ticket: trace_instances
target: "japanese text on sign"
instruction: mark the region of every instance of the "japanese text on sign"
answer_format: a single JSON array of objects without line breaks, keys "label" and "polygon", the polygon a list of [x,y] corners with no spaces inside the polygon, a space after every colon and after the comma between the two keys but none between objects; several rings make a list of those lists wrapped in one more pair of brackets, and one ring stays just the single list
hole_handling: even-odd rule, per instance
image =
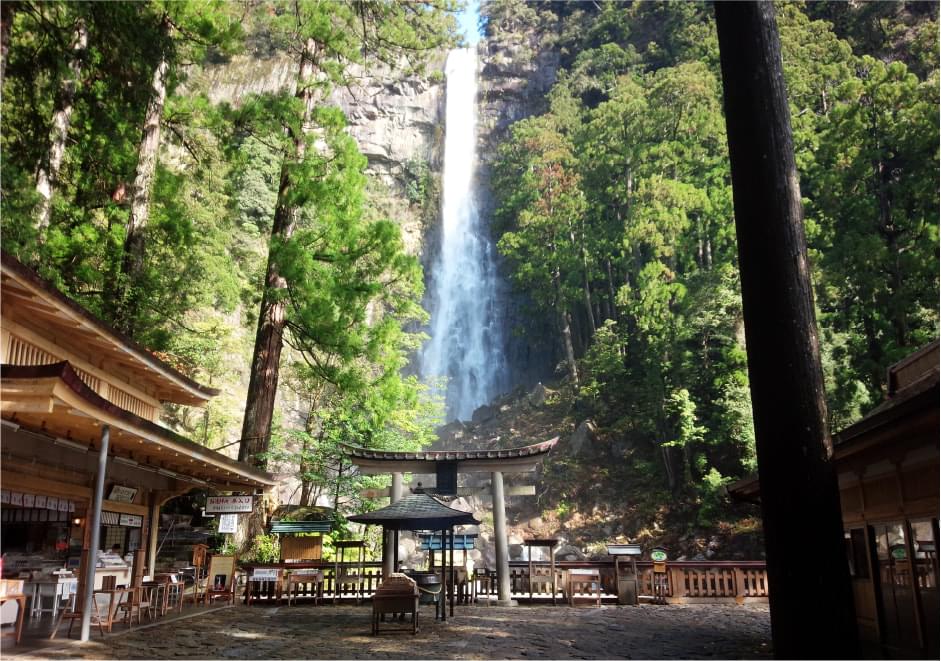
[{"label": "japanese text on sign", "polygon": [[206,513],[248,513],[252,511],[253,507],[253,496],[248,495],[242,496],[215,496],[207,498]]}]

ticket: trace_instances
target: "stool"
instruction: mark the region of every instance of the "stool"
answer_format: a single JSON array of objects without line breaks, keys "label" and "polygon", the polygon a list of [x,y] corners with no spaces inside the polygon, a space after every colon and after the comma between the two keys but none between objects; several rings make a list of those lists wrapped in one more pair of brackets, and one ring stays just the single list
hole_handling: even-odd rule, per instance
[{"label": "stool", "polygon": [[495,581],[495,573],[485,568],[475,569],[473,580],[473,594],[472,599],[475,604],[478,600],[478,590],[488,596],[487,605],[490,605],[489,595],[492,594]]}]

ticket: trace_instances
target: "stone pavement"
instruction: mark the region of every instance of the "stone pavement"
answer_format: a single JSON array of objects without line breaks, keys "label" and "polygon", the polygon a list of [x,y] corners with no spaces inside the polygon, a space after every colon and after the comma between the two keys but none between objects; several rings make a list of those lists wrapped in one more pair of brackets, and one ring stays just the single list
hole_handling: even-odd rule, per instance
[{"label": "stone pavement", "polygon": [[370,635],[370,608],[366,606],[236,606],[107,636],[104,641],[96,636],[87,643],[45,642],[29,651],[4,646],[3,656],[12,659],[413,659],[688,659],[771,658],[769,610],[766,604],[740,606],[732,604],[697,604],[688,605],[582,608],[541,606],[512,608],[479,606],[457,607],[454,618],[444,623],[434,621],[432,606],[422,606],[418,635],[400,631]]}]

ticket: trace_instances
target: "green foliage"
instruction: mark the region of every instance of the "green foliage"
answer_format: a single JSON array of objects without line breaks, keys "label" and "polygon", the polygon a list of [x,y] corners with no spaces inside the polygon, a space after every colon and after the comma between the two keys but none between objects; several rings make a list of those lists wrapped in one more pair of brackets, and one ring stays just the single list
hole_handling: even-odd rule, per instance
[{"label": "green foliage", "polygon": [[703,527],[715,525],[728,499],[723,489],[735,479],[730,477],[723,477],[715,468],[711,468],[703,477],[696,489],[700,500],[697,512],[697,523]]},{"label": "green foliage", "polygon": [[232,539],[230,535],[223,535],[224,540],[219,543],[219,545],[213,548],[212,552],[221,555],[235,555],[238,551],[238,546]]},{"label": "green foliage", "polygon": [[[705,521],[722,510],[721,485],[756,468],[737,266],[731,191],[718,72],[717,46],[709,7],[698,3],[606,3],[569,10],[556,7],[564,66],[550,95],[548,112],[513,124],[494,166],[497,238],[516,285],[534,302],[533,340],[562,306],[571,319],[581,374],[575,409],[630,444],[634,474],[645,471],[667,481],[675,496],[699,501]],[[778,16],[816,290],[832,426],[836,430],[856,420],[882,398],[886,366],[938,334],[938,80],[936,39],[926,58],[915,16],[934,26],[938,11],[895,3],[863,8],[783,3]],[[488,25],[493,33],[540,24],[536,6],[494,2]],[[554,358],[565,355],[561,332]]]},{"label": "green foliage", "polygon": [[269,535],[265,534],[261,534],[254,537],[249,551],[247,557],[243,558],[246,562],[265,563],[271,563],[280,561],[280,545],[278,536],[274,534]]},{"label": "green foliage", "polygon": [[404,165],[405,187],[405,194],[410,204],[423,208],[426,204],[434,188],[434,177],[426,161],[416,158],[407,160]]}]

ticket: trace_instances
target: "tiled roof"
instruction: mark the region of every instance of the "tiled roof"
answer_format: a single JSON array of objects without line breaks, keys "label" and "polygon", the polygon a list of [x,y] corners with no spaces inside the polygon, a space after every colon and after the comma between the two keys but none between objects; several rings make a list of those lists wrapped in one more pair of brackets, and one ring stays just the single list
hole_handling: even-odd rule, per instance
[{"label": "tiled roof", "polygon": [[522,458],[545,454],[557,444],[560,438],[556,437],[546,441],[519,448],[465,451],[439,451],[405,452],[371,450],[364,448],[343,444],[343,448],[351,459],[362,459],[386,461],[425,461],[429,462],[485,460],[489,459],[498,460]]},{"label": "tiled roof", "polygon": [[472,513],[454,509],[442,504],[428,494],[420,493],[406,496],[389,506],[367,513],[348,517],[349,521],[382,526],[387,529],[410,530],[442,530],[457,525],[476,525],[481,523],[474,518]]},{"label": "tiled roof", "polygon": [[58,406],[45,413],[42,428],[47,434],[46,424],[52,425],[55,419],[64,420],[71,415],[86,420],[91,416],[101,416],[115,418],[122,423],[121,429],[139,439],[142,448],[158,447],[157,443],[149,442],[144,445],[147,439],[156,437],[170,449],[184,456],[172,466],[167,466],[188,475],[192,472],[187,459],[191,458],[227,471],[227,475],[220,478],[210,476],[205,479],[223,489],[225,480],[241,482],[251,486],[272,486],[278,483],[271,474],[210,449],[106,400],[84,383],[69,363],[65,361],[48,365],[28,366],[1,364],[0,369],[4,388],[13,388],[17,383],[49,379],[55,379],[78,397],[88,408],[80,412],[64,406]]}]

